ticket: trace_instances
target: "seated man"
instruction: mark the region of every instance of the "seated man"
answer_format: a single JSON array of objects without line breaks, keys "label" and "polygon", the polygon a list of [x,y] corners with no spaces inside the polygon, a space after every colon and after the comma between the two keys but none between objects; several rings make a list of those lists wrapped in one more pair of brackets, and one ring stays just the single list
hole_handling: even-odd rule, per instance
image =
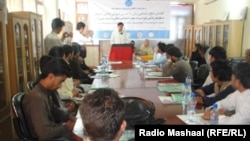
[{"label": "seated man", "polygon": [[[214,47],[209,50],[208,51],[209,55],[208,59],[209,57],[208,63],[209,61],[208,65],[209,64],[216,60],[221,59],[227,59],[227,53],[225,49],[223,47],[219,46],[216,46]],[[203,85],[204,86],[205,86],[212,83],[211,77],[208,75]]]},{"label": "seated man", "polygon": [[[66,102],[62,101],[57,91],[61,88],[61,87],[59,88],[58,89],[54,91],[54,95],[51,95],[51,98],[56,106],[58,106],[60,109],[66,111],[64,112],[69,112],[75,114],[76,114],[76,112],[78,105],[73,101],[68,101]],[[39,62],[40,66],[40,70],[42,73],[42,70],[47,63],[51,60],[53,59],[53,57],[48,55],[44,55],[40,58]],[[41,76],[39,76],[38,80],[35,81],[33,85],[36,86],[34,85],[38,84]],[[67,81],[68,78],[66,78],[66,79],[62,84],[62,86],[62,88],[64,84],[63,83],[65,83],[65,81]]]},{"label": "seated man", "polygon": [[87,52],[86,47],[82,46],[82,49],[80,51],[80,55],[78,57],[78,61],[80,62],[81,68],[84,74],[85,73],[87,75],[95,75],[96,74],[93,69],[93,68],[87,65],[85,61],[86,55],[87,55],[86,50]]},{"label": "seated man", "polygon": [[[226,111],[231,111],[235,110],[234,114],[230,116],[226,116],[219,120],[219,124],[231,124],[229,125],[236,124],[244,124],[242,125],[250,124],[250,109],[249,111],[250,103],[250,64],[245,62],[241,62],[236,65],[232,75],[231,80],[233,87],[237,90],[225,98],[217,102],[218,108],[221,113],[225,112]],[[211,111],[207,110],[205,113],[205,115]]]},{"label": "seated man", "polygon": [[155,65],[156,65],[161,68],[165,66],[167,61],[166,50],[167,50],[171,47],[175,45],[171,44],[166,44],[168,45],[164,44],[166,43],[160,42],[157,44],[157,48],[154,54],[153,59],[154,60],[149,61],[148,64]]},{"label": "seated man", "polygon": [[83,122],[84,130],[84,140],[89,141],[105,140],[108,141],[119,141],[119,139],[122,135],[126,128],[126,121],[124,120],[125,112],[125,106],[123,102],[118,95],[118,93],[112,89],[108,88],[100,88],[94,92],[90,95],[87,95],[83,100],[79,110],[80,110],[80,114]]},{"label": "seated man", "polygon": [[81,65],[78,59],[78,58],[80,55],[81,45],[77,43],[72,43],[72,46],[74,50],[73,53],[74,51],[73,57],[69,62],[71,69],[72,69],[73,77],[74,80],[79,80],[80,82],[80,84],[92,84],[93,80],[94,79],[90,77],[86,74],[85,74],[81,68]]},{"label": "seated man", "polygon": [[147,55],[153,55],[153,50],[149,43],[149,40],[147,39],[145,39],[139,50],[136,51],[135,55],[140,55],[138,56]]},{"label": "seated man", "polygon": [[55,58],[50,61],[42,68],[42,72],[41,77],[37,85],[24,97],[23,104],[24,112],[26,116],[29,128],[32,135],[40,140],[56,140],[73,141],[71,136],[71,132],[74,126],[76,118],[71,115],[67,112],[61,109],[55,105],[50,96],[53,95],[55,90],[59,88],[64,80],[68,77],[72,75],[71,70],[67,63],[62,59],[57,59]]},{"label": "seated man", "polygon": [[192,52],[190,59],[190,61],[197,61],[198,62],[198,66],[203,65],[201,64],[206,64],[206,61],[204,57],[204,53],[202,57],[201,55],[202,51],[203,48],[201,44],[200,43],[196,43],[194,47],[195,47],[193,51]]},{"label": "seated man", "polygon": [[[203,103],[205,107],[211,106],[213,104],[218,101],[223,99],[236,90],[232,87],[231,82],[232,69],[227,60],[216,60],[212,62],[210,66],[211,66],[210,76],[213,82],[214,83],[212,83],[201,88],[196,90],[195,92],[201,97],[200,101],[197,102],[202,103]],[[212,96],[210,95],[214,94],[214,96]]]},{"label": "seated man", "polygon": [[193,76],[192,69],[189,63],[190,62],[188,62],[184,60],[181,52],[179,48],[175,47],[170,47],[167,51],[168,60],[169,59],[171,59],[171,62],[168,62],[168,63],[165,67],[157,69],[155,70],[157,71],[161,71],[163,72],[163,76],[173,76],[174,79],[181,83],[184,83],[187,75],[188,73],[191,77]]}]

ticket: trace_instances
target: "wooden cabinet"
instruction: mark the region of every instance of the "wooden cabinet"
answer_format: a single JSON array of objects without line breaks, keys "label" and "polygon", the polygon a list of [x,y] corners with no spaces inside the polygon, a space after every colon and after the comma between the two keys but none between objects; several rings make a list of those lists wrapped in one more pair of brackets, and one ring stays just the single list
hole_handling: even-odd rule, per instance
[{"label": "wooden cabinet", "polygon": [[8,13],[7,35],[8,45],[9,68],[9,69],[11,76],[10,75],[11,84],[11,95],[13,95],[17,93],[22,91],[24,92],[28,92],[26,84],[27,84],[27,82],[35,79],[34,74],[34,64],[33,55],[31,35],[31,31],[30,18],[18,13]]},{"label": "wooden cabinet", "polygon": [[194,45],[193,38],[194,30],[194,26],[192,25],[186,25],[185,28],[185,41],[184,52],[184,56],[189,57],[190,59],[192,52],[192,50]]},{"label": "wooden cabinet", "polygon": [[38,14],[30,12],[16,12],[16,14],[21,15],[29,19],[29,24],[30,24],[29,28],[30,34],[29,32],[30,37],[32,54],[33,58],[34,74],[34,78],[37,79],[39,75],[40,70],[39,65],[39,61],[41,57],[44,53],[43,52],[44,48],[43,50],[43,23],[42,16]]},{"label": "wooden cabinet", "polygon": [[214,47],[215,43],[215,23],[207,23],[203,25],[203,29],[204,27],[203,32],[204,30],[203,35],[203,41],[204,41],[203,45],[206,46],[210,47]]},{"label": "wooden cabinet", "polygon": [[222,21],[210,23],[207,23],[203,25],[204,36],[203,41],[204,39],[204,45],[206,45],[212,47],[217,46],[221,46],[225,48],[227,52],[228,57],[242,57],[242,48],[243,30],[244,22],[241,20],[231,20],[229,21]]},{"label": "wooden cabinet", "polygon": [[4,22],[4,15],[1,8],[0,9],[0,141],[13,141],[13,130],[12,126],[11,109],[11,105],[10,86],[10,82],[8,64],[8,49],[6,35],[6,26]]}]

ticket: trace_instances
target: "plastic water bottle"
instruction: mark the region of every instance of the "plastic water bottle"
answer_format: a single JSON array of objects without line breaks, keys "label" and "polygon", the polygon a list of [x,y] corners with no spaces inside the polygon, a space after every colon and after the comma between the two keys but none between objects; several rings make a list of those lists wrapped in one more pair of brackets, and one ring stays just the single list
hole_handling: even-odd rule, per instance
[{"label": "plastic water bottle", "polygon": [[187,112],[188,120],[190,123],[194,123],[196,119],[195,117],[196,111],[196,104],[195,95],[193,92],[191,95],[191,98],[188,104],[188,111]]},{"label": "plastic water bottle", "polygon": [[192,90],[191,88],[192,80],[191,75],[189,74],[187,74],[185,81],[185,88],[188,94],[191,94]]},{"label": "plastic water bottle", "polygon": [[187,114],[188,103],[189,103],[191,96],[192,91],[191,86],[191,84],[192,80],[190,75],[188,74],[187,73],[186,79],[184,85],[183,95],[182,102],[183,110],[183,114]]},{"label": "plastic water bottle", "polygon": [[191,89],[192,80],[191,75],[188,73],[186,77],[185,84],[186,82],[186,86],[187,84]]},{"label": "plastic water bottle", "polygon": [[219,112],[217,108],[217,104],[215,104],[217,103],[213,104],[212,109],[210,112],[210,123],[211,125],[215,125],[218,124],[219,118]]},{"label": "plastic water bottle", "polygon": [[188,94],[186,92],[186,88],[184,88],[182,95],[182,106],[183,110],[182,111],[183,115],[187,114],[187,110],[188,100]]},{"label": "plastic water bottle", "polygon": [[106,64],[105,61],[105,57],[103,55],[100,63],[101,68],[100,66],[101,72],[101,74],[104,74],[105,72],[105,68]]}]

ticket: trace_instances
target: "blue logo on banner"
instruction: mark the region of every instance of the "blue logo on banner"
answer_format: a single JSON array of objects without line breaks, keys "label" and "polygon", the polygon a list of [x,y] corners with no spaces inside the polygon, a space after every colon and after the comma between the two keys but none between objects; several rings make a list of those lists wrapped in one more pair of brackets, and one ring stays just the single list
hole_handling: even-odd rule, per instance
[{"label": "blue logo on banner", "polygon": [[126,6],[128,7],[132,6],[132,0],[126,0],[125,3]]},{"label": "blue logo on banner", "polygon": [[[168,39],[169,37],[170,31],[168,30],[126,30],[127,34],[128,33],[130,38],[133,39],[146,39],[144,38],[153,39]],[[94,37],[94,39],[110,39],[111,37],[112,31],[110,30],[101,30],[103,31],[99,31],[95,32]]]}]

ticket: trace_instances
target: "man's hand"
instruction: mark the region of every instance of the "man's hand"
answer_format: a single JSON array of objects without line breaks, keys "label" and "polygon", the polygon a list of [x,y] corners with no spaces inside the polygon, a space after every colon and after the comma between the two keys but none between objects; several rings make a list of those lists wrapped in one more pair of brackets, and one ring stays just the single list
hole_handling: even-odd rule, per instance
[{"label": "man's hand", "polygon": [[195,93],[202,97],[206,96],[205,95],[204,91],[202,89],[199,89],[195,90]]},{"label": "man's hand", "polygon": [[74,102],[68,102],[70,103],[66,103],[65,106],[68,110],[70,112],[74,111],[76,108],[76,106]]},{"label": "man's hand", "polygon": [[75,123],[75,121],[68,120],[66,123],[66,126],[69,131],[72,131],[74,127]]}]

